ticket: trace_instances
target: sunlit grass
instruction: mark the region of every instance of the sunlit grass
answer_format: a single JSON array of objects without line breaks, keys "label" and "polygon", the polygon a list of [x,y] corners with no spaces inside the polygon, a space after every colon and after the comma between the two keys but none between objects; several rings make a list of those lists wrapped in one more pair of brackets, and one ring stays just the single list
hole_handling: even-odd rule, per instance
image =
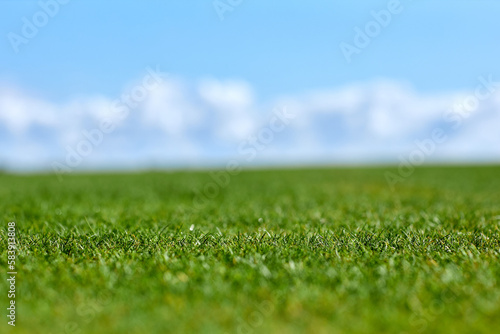
[{"label": "sunlit grass", "polygon": [[[5,224],[0,235],[5,246],[7,221],[16,221],[19,235],[18,278],[18,319],[15,331],[22,333],[193,333],[228,333],[437,332],[489,333],[500,326],[499,252],[500,196],[500,167],[422,168],[392,191],[386,182],[383,168],[360,169],[252,171],[231,177],[229,186],[220,188],[217,196],[196,207],[193,202],[211,179],[207,173],[156,173],[121,175],[66,175],[60,183],[55,176],[22,176],[0,175],[0,215]],[[5,278],[6,252],[3,247],[0,262]],[[2,280],[2,292],[8,285]]]}]

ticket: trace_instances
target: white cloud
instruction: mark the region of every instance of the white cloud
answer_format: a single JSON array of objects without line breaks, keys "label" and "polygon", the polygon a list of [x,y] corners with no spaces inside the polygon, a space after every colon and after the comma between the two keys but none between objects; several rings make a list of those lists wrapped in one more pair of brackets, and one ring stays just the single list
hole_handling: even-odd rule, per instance
[{"label": "white cloud", "polygon": [[247,83],[240,81],[230,81],[222,82],[211,79],[209,80],[203,80],[199,85],[199,89],[200,97],[219,111],[230,113],[234,112],[238,113],[245,109],[251,107],[254,101],[252,89]]},{"label": "white cloud", "polygon": [[182,83],[175,80],[166,81],[157,88],[151,91],[149,96],[138,112],[142,115],[141,120],[146,127],[158,127],[162,129],[167,136],[175,137],[179,139],[191,126],[198,126],[203,116],[190,97],[189,93]]},{"label": "white cloud", "polygon": [[239,81],[225,81],[223,82],[211,79],[205,79],[200,82],[198,86],[198,91],[200,99],[204,105],[210,110],[210,116],[218,125],[217,130],[214,134],[224,140],[242,140],[251,133],[255,126],[253,109],[255,106],[254,94],[250,85],[245,82]]},{"label": "white cloud", "polygon": [[[349,85],[344,87],[312,91],[299,95],[278,97],[272,101],[257,101],[251,85],[242,81],[222,81],[207,79],[192,83],[170,78],[148,93],[147,98],[129,113],[113,132],[104,135],[103,139],[83,161],[81,167],[95,167],[111,165],[129,166],[146,165],[152,162],[165,165],[186,162],[200,162],[218,159],[238,158],[238,145],[250,135],[255,134],[268,123],[274,107],[285,107],[296,116],[291,124],[257,156],[255,162],[270,161],[302,162],[313,159],[334,162],[372,162],[380,158],[396,162],[398,155],[408,153],[414,146],[414,141],[428,138],[435,127],[444,128],[450,140],[440,146],[429,161],[443,159],[481,159],[500,160],[500,91],[483,101],[455,130],[442,116],[458,101],[462,101],[475,91],[437,94],[420,94],[406,84],[388,81],[379,81]],[[0,164],[12,168],[49,168],[52,161],[65,161],[67,147],[75,148],[85,138],[82,133],[99,127],[100,122],[111,114],[117,97],[95,96],[75,98],[62,103],[55,103],[9,87],[0,86]]]},{"label": "white cloud", "polygon": [[27,132],[30,126],[36,124],[43,126],[52,126],[56,124],[57,120],[56,106],[48,102],[35,98],[25,96],[17,90],[0,87],[0,122],[4,124],[14,135],[21,135]]}]

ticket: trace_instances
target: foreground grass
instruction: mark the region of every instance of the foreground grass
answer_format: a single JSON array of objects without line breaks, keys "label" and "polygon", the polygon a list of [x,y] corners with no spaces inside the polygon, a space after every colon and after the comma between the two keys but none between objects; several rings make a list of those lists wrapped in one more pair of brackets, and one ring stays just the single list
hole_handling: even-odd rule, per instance
[{"label": "foreground grass", "polygon": [[[19,241],[17,294],[18,316],[16,329],[9,329],[4,314],[0,332],[33,333],[343,333],[379,332],[398,333],[440,332],[447,333],[491,333],[500,327],[500,298],[499,277],[500,167],[451,168],[423,168],[392,190],[387,186],[383,169],[292,170],[245,172],[231,178],[229,186],[221,188],[219,195],[195,207],[193,200],[200,199],[198,190],[212,180],[207,173],[157,173],[122,175],[70,175],[59,182],[55,176],[22,176],[0,175],[1,277],[7,276],[6,229],[8,221],[16,221]],[[8,297],[2,292],[1,302],[7,307]],[[0,291],[6,291],[7,282],[2,278]]]}]

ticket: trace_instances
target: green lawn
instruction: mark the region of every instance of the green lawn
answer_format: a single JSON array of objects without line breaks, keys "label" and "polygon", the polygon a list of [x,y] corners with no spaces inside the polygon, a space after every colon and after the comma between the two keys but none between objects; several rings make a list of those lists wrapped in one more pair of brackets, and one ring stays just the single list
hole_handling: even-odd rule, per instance
[{"label": "green lawn", "polygon": [[[413,175],[392,189],[388,185],[382,168],[246,171],[230,178],[228,186],[215,188],[207,172],[191,172],[100,175],[66,175],[60,180],[51,175],[19,176],[0,174],[1,278],[2,333],[361,333],[492,333],[500,328],[500,241],[500,167],[432,167],[417,169]],[[7,224],[16,221],[19,242],[16,292],[17,320],[15,329],[7,325]],[[197,192],[208,184],[219,193],[207,201]]]}]

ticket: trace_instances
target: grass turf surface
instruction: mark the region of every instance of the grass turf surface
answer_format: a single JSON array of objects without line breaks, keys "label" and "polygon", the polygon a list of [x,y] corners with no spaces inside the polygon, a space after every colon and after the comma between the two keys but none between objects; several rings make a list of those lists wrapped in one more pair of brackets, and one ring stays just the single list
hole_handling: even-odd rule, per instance
[{"label": "grass turf surface", "polygon": [[206,172],[188,172],[109,175],[66,175],[60,183],[55,176],[17,176],[0,174],[1,258],[1,277],[7,277],[6,227],[8,221],[16,221],[19,245],[17,263],[17,326],[13,329],[6,324],[7,280],[1,279],[3,319],[0,332],[25,333],[339,333],[383,332],[388,333],[462,333],[493,332],[500,327],[500,294],[499,281],[500,167],[447,167],[421,168],[393,190],[386,184],[384,168],[247,171],[232,177],[229,186],[220,189],[218,196],[195,208],[193,202],[199,190],[212,180]]}]

